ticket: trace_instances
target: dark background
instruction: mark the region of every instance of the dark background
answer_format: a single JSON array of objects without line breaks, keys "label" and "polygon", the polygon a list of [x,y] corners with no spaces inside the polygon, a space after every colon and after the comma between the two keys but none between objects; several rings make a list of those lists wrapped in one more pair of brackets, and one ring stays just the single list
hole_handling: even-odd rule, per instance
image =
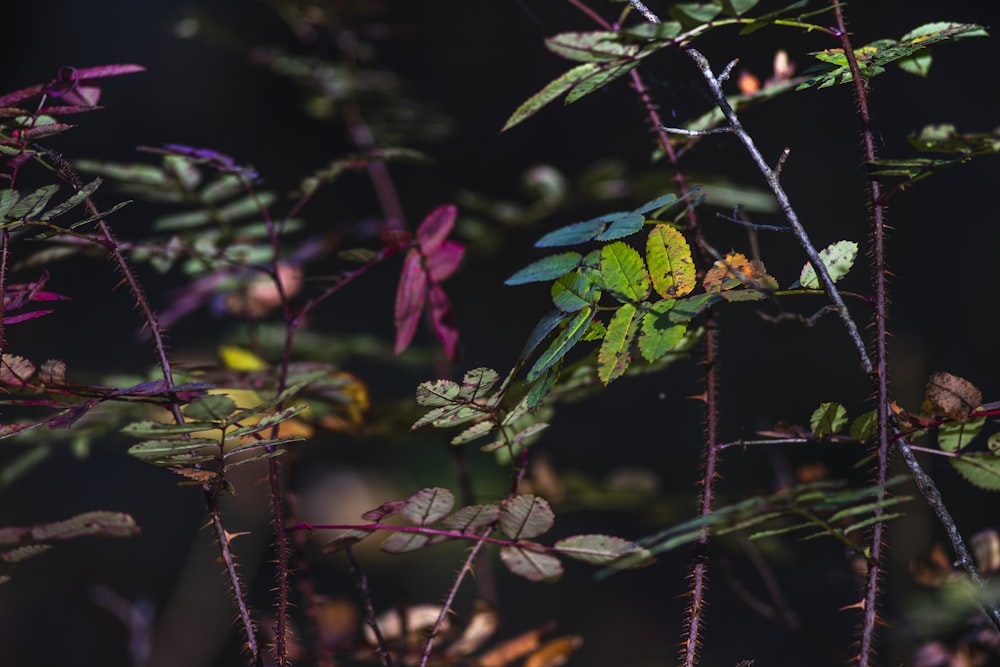
[{"label": "dark background", "polygon": [[[66,156],[136,161],[135,146],[173,142],[214,148],[257,167],[269,188],[288,192],[304,174],[353,149],[343,127],[305,116],[300,88],[249,62],[250,47],[274,44],[301,49],[269,5],[262,2],[14,2],[6,10],[0,92],[50,79],[61,65],[143,64],[147,72],[105,81],[102,111],[80,116],[80,127],[55,142]],[[594,27],[565,2],[372,2],[362,25],[380,27],[378,64],[400,76],[409,95],[448,122],[447,137],[413,137],[408,143],[434,157],[434,166],[392,166],[411,226],[435,206],[473,192],[495,199],[530,200],[517,186],[521,173],[540,162],[556,166],[573,182],[600,158],[617,160],[636,183],[659,183],[651,194],[632,187],[629,205],[674,187],[667,168],[648,163],[651,144],[644,116],[623,81],[566,108],[557,103],[508,133],[498,131],[514,107],[568,67],[541,44],[548,34]],[[121,442],[103,443],[84,462],[64,453],[3,492],[0,524],[54,520],[75,511],[102,508],[133,512],[145,530],[139,540],[82,540],[26,564],[0,592],[0,653],[3,664],[130,665],[123,624],[93,601],[98,584],[158,610],[153,664],[240,664],[227,608],[197,491],[175,488],[172,476],[125,458]],[[941,369],[970,379],[993,401],[1000,391],[995,342],[996,161],[986,158],[934,177],[893,200],[890,210],[894,392],[898,403],[916,409],[927,374]],[[599,479],[614,467],[645,466],[658,474],[672,521],[690,515],[697,487],[698,405],[682,398],[699,392],[696,368],[682,368],[671,374],[618,383],[598,398],[563,409],[538,448],[559,468]],[[530,585],[500,572],[503,637],[550,620],[587,641],[572,664],[663,664],[681,636],[687,554],[682,549],[650,570],[593,582],[590,568],[572,567],[556,587]],[[842,401],[857,415],[869,389],[838,323],[828,317],[813,329],[764,323],[745,305],[722,313],[723,438],[740,438],[784,418],[804,423],[819,401]],[[768,553],[805,631],[790,634],[745,607],[714,563],[703,664],[841,664],[857,615],[837,609],[858,599],[843,552],[821,540]],[[767,156],[792,148],[782,180],[816,245],[867,236],[859,135],[849,88],[793,93],[746,112],[743,120]],[[542,289],[502,287],[502,279],[536,257],[530,243],[548,229],[622,207],[578,192],[566,207],[531,228],[511,228],[480,215],[496,232],[496,247],[479,249],[450,287],[463,340],[462,367],[509,368],[548,298]],[[149,347],[133,336],[138,319],[109,264],[52,266],[53,288],[74,298],[56,317],[19,326],[8,333],[11,350],[29,357],[61,356],[84,373],[134,372],[152,365]],[[954,122],[961,131],[990,131],[995,123],[1000,82],[992,38],[939,46],[927,81],[893,69],[874,80],[871,101],[883,156],[908,156],[904,138],[929,123]],[[347,522],[369,507],[429,484],[451,485],[447,452],[435,433],[412,439],[338,440],[307,452],[302,484]],[[887,664],[900,664],[929,634],[916,620],[923,612],[908,583],[907,562],[941,535],[931,518],[915,503],[893,531],[883,651]],[[1000,10],[993,2],[885,2],[851,4],[847,12],[858,45],[939,19],[995,25]],[[440,600],[459,561],[457,549],[390,560],[369,552],[377,606]],[[812,50],[837,46],[819,36],[769,29],[744,38],[723,29],[696,43],[718,70],[731,58],[764,79],[776,47],[786,48],[802,70]],[[383,268],[335,301],[315,325],[332,336],[369,332],[390,341],[395,268]],[[726,454],[720,502],[767,490],[777,471],[822,458],[835,474],[849,475],[859,452],[831,456],[826,448]],[[703,82],[686,57],[666,54],[643,67],[664,118],[680,122],[711,107]],[[361,223],[380,214],[365,178],[354,175],[319,199],[305,214],[310,225]],[[928,460],[966,534],[994,525],[995,497],[965,485],[947,464]],[[760,176],[728,136],[706,139],[684,165],[693,173],[723,174],[732,181],[761,189]],[[439,372],[426,366],[401,370],[369,359],[345,359],[345,366],[363,376],[378,402],[408,399],[416,383]],[[560,513],[559,535],[582,530],[641,536],[664,525],[649,506],[644,513]],[[226,324],[204,315],[180,324],[170,337],[177,356],[210,354]],[[230,508],[232,520],[266,533],[262,488],[249,478]],[[765,237],[763,249],[769,271],[789,282],[804,261],[789,238]],[[266,544],[243,543],[255,603],[264,608],[269,600]],[[352,596],[353,584],[342,561],[328,559],[316,569],[320,590],[332,596]],[[705,223],[716,248],[746,250],[746,239],[723,221]],[[717,549],[749,587],[760,590],[758,575],[736,546]],[[501,488],[503,471],[470,449],[485,494]],[[144,229],[146,210],[136,205],[115,222],[125,238]],[[175,26],[192,15],[217,28],[182,40]],[[186,609],[219,607],[214,627],[185,619]],[[165,299],[173,279],[147,275],[152,299]],[[866,292],[865,262],[844,284]],[[609,19],[618,6],[594,4]]]}]

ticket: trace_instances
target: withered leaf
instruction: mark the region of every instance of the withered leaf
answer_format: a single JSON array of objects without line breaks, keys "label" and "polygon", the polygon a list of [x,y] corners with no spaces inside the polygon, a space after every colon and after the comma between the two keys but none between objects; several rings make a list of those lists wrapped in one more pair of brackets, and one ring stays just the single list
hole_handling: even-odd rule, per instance
[{"label": "withered leaf", "polygon": [[963,378],[944,372],[939,372],[931,375],[927,384],[922,407],[925,412],[936,415],[943,415],[960,422],[966,421],[970,413],[982,404],[982,393],[976,386]]}]

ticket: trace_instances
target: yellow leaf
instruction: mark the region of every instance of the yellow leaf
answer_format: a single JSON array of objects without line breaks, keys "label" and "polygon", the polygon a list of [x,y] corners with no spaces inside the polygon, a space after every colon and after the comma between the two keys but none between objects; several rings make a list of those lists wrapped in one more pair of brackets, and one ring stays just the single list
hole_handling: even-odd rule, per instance
[{"label": "yellow leaf", "polygon": [[265,361],[250,351],[241,347],[229,345],[223,345],[219,347],[218,354],[224,365],[227,369],[237,371],[255,371],[267,369],[268,365]]}]

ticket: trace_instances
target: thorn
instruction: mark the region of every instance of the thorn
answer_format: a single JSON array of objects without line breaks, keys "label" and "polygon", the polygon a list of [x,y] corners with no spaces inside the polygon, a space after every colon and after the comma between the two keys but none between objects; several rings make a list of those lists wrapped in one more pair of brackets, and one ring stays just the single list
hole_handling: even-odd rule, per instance
[{"label": "thorn", "polygon": [[238,537],[251,534],[250,531],[246,531],[231,533],[227,530],[223,530],[226,541],[227,546],[230,545],[235,538]]}]

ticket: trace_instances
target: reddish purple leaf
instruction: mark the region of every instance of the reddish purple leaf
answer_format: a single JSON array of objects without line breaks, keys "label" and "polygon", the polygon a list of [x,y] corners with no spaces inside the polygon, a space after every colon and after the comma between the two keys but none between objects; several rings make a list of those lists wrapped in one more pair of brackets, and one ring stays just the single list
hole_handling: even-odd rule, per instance
[{"label": "reddish purple leaf", "polygon": [[76,78],[82,80],[103,78],[145,71],[145,67],[134,64],[119,64],[117,65],[108,65],[76,69]]},{"label": "reddish purple leaf", "polygon": [[0,97],[0,107],[5,107],[13,105],[17,103],[37,96],[45,89],[44,85],[39,84],[31,87],[12,92]]},{"label": "reddish purple leaf", "polygon": [[51,123],[29,128],[16,130],[12,131],[11,136],[23,140],[33,140],[61,133],[73,128],[77,125],[61,123]]},{"label": "reddish purple leaf", "polygon": [[430,286],[429,293],[429,305],[433,328],[441,343],[448,358],[453,361],[457,360],[458,332],[454,322],[452,309],[447,296],[440,284],[435,283]]},{"label": "reddish purple leaf", "polygon": [[434,252],[425,256],[425,262],[430,278],[433,282],[442,282],[452,275],[457,269],[464,255],[464,248],[460,243],[453,241],[446,241]]},{"label": "reddish purple leaf", "polygon": [[449,204],[440,206],[426,216],[417,229],[416,234],[418,241],[425,255],[430,255],[434,253],[452,231],[457,213],[457,208],[453,205]]},{"label": "reddish purple leaf", "polygon": [[52,310],[40,310],[38,311],[33,311],[3,318],[3,324],[7,325],[10,324],[14,324],[28,320],[37,318],[55,312]]},{"label": "reddish purple leaf", "polygon": [[36,112],[40,115],[47,115],[54,116],[87,112],[103,109],[105,107],[97,106],[89,106],[85,107],[77,106],[67,106],[50,106],[41,108]]},{"label": "reddish purple leaf", "polygon": [[420,255],[416,249],[412,248],[406,255],[397,293],[395,308],[395,324],[397,331],[395,346],[395,353],[399,354],[408,347],[414,335],[425,303],[427,282]]},{"label": "reddish purple leaf", "polygon": [[403,230],[390,230],[381,232],[379,236],[381,242],[385,245],[391,247],[397,247],[409,244],[413,240],[413,235],[411,232]]}]

